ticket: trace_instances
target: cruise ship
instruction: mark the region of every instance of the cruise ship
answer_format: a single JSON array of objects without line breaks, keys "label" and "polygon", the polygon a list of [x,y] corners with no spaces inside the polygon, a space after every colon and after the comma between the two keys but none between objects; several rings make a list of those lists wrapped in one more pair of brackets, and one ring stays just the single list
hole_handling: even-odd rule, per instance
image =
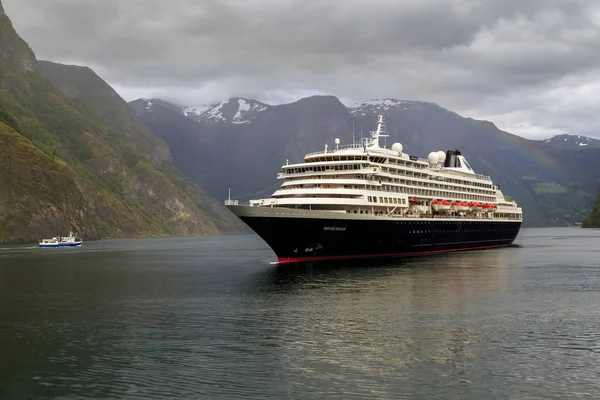
[{"label": "cruise ship", "polygon": [[513,199],[503,194],[499,186],[488,176],[475,173],[459,149],[431,152],[426,159],[406,154],[401,143],[395,143],[389,148],[382,146],[379,139],[386,136],[383,116],[379,114],[376,129],[359,143],[340,145],[340,140],[335,138],[335,146],[305,155],[304,162],[292,164],[287,160],[276,177],[284,183],[268,198],[250,200],[249,204],[243,205],[230,197],[224,204],[274,250],[279,263],[294,263],[325,260],[419,255],[510,246],[518,235],[522,222],[522,210]]}]

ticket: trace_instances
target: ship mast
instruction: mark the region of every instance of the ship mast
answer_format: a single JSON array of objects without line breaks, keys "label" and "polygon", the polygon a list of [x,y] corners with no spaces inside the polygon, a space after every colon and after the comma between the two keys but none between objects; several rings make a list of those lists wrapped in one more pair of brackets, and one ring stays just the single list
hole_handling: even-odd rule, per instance
[{"label": "ship mast", "polygon": [[[383,115],[379,113],[377,123],[377,128],[375,131],[371,131],[371,137],[369,145],[369,147],[378,148],[380,147],[379,142],[379,138],[382,137],[389,137],[389,135],[385,134]],[[385,144],[384,147],[385,149]]]}]

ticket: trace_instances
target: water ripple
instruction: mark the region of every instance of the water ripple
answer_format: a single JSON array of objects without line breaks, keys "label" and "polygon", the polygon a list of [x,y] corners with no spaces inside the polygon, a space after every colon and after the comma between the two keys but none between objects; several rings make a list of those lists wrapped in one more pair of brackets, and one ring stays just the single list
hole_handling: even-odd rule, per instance
[{"label": "water ripple", "polygon": [[524,229],[515,248],[403,260],[398,262],[323,264],[284,268],[268,265],[273,253],[255,236],[133,240],[92,242],[78,252],[38,252],[34,249],[2,250],[3,260],[0,266],[0,346],[3,350],[0,366],[0,398],[116,398],[120,399],[275,398],[347,399],[464,398],[587,398],[600,393],[600,307],[600,268],[596,248],[599,231]]}]

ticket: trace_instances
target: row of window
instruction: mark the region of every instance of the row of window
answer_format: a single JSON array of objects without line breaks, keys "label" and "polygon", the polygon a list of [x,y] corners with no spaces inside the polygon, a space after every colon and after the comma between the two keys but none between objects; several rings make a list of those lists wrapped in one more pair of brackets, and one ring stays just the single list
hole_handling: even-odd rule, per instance
[{"label": "row of window", "polygon": [[[418,161],[415,157],[415,160],[408,160],[384,157],[385,156],[369,155],[367,157],[358,155],[333,156],[329,155],[330,156],[316,157],[306,162],[307,164],[319,162],[353,161],[364,161],[366,160],[375,163],[384,165],[401,166],[416,169],[425,169],[429,168],[429,162]],[[491,185],[486,183],[465,181],[457,179],[455,180],[450,180],[454,183],[458,183],[492,189]],[[478,175],[478,176],[482,177],[484,176]]]},{"label": "row of window", "polygon": [[361,164],[340,164],[338,165],[311,166],[304,167],[284,168],[284,173],[288,174],[292,174],[312,172],[340,171],[349,170],[357,170],[361,169]]},{"label": "row of window", "polygon": [[[408,195],[423,196],[428,196],[447,199],[474,200],[484,202],[492,202],[496,199],[493,197],[461,192],[450,192],[428,189],[422,189],[411,187],[384,185],[384,189],[378,186],[362,185],[343,185],[343,189],[361,190],[365,190],[390,193],[403,193]],[[297,185],[287,185],[279,189],[283,191],[288,190],[317,189],[329,189],[342,188],[342,185],[324,184],[301,184]]]},{"label": "row of window", "polygon": [[[432,184],[428,182],[424,182],[408,180],[398,179],[391,180],[384,180],[383,183],[387,183],[392,184],[394,183],[399,184],[404,184],[416,187],[422,187],[431,190],[441,189],[452,190],[462,193],[478,194],[483,195],[491,196],[492,194],[484,190],[474,189],[469,189],[462,187],[456,187],[451,185],[437,184]],[[437,194],[437,196],[442,196],[441,194]]]},{"label": "row of window", "polygon": [[[367,210],[359,209],[361,210],[354,209],[353,211],[349,210],[346,210],[346,213],[363,214],[370,215],[370,214],[378,216],[383,216],[385,213],[381,210],[371,212],[371,211]],[[392,212],[386,212],[385,215],[402,215],[404,211],[400,210],[395,210]]]},{"label": "row of window", "polygon": [[396,198],[384,197],[368,196],[368,201],[371,202],[377,203],[398,204],[403,205],[407,204],[405,198]]},{"label": "row of window", "polygon": [[[378,180],[392,183],[394,182],[405,183],[410,185],[428,187],[426,188],[442,188],[450,190],[465,191],[473,193],[486,194],[491,195],[486,190],[470,189],[458,186],[452,184],[467,186],[481,187],[485,189],[491,190],[491,185],[486,185],[475,182],[471,182],[449,179],[441,183],[426,181],[413,181],[409,179],[393,179],[382,177]],[[345,165],[320,166],[296,168],[286,168],[284,172],[289,173],[326,172],[360,170],[361,166],[358,164],[349,164]],[[412,177],[426,180],[425,176],[417,173],[413,174],[405,174],[393,174],[401,176]],[[309,178],[313,179],[324,179],[329,178],[326,176],[318,176]],[[351,176],[350,179],[364,179],[360,176]],[[302,179],[306,179],[310,177],[302,177]]]},{"label": "row of window", "polygon": [[364,161],[367,160],[366,156],[357,156],[349,155],[351,156],[345,155],[347,156],[335,156],[315,157],[308,161],[305,162],[307,163],[328,162],[337,161],[351,161],[360,160]]},{"label": "row of window", "polygon": [[[422,183],[408,180],[398,180],[398,182],[383,182],[383,191],[379,186],[361,185],[347,185],[346,189],[369,190],[402,193],[411,195],[432,196],[432,197],[452,199],[459,198],[462,200],[475,200],[485,202],[495,201],[495,197],[479,193],[476,191],[464,191],[456,190],[453,192],[442,191],[439,189],[426,186]],[[306,185],[308,184],[290,185],[289,184],[282,188],[286,190],[295,189],[322,188],[334,188],[338,186],[326,184],[321,185],[317,184]],[[457,189],[462,189],[460,188],[445,187],[446,190]],[[320,179],[314,179],[316,183]],[[421,189],[416,185],[420,184]],[[352,179],[352,175],[351,177],[347,179]]]},{"label": "row of window", "polygon": [[[469,186],[479,187],[492,190],[492,185],[490,184],[479,182],[475,182],[468,180],[449,178],[445,177],[443,180],[444,182],[458,184],[462,185]],[[395,175],[403,175],[401,176],[408,175],[407,172],[408,171],[387,168],[383,167],[381,172],[389,173]],[[424,174],[414,173],[414,176],[420,178],[424,179],[430,175]]]},{"label": "row of window", "polygon": [[[491,232],[513,232],[516,230],[514,229],[502,227],[497,228],[479,229],[445,229],[447,230],[434,229],[432,233],[439,233],[443,234],[452,233],[468,233]],[[408,234],[413,234],[417,235],[424,234],[431,234],[432,230],[428,229],[426,230],[415,230],[407,231]]]},{"label": "row of window", "polygon": [[[346,213],[363,214],[370,215],[370,214],[378,216],[389,215],[404,215],[404,211],[407,209],[402,209],[394,208],[391,212],[387,211],[385,212],[380,209],[371,211],[362,209],[346,210]],[[489,219],[502,218],[516,220],[522,220],[522,214],[511,214],[503,213],[501,214],[493,214],[496,215],[492,218],[487,218]],[[445,224],[454,224],[457,222],[443,221],[436,221],[436,225]],[[412,222],[415,220],[411,220],[410,224],[421,223],[429,224],[429,222]],[[373,197],[376,203],[377,198]],[[405,199],[396,199],[401,200],[405,202]],[[403,224],[406,222],[398,222]],[[391,203],[394,204],[401,204],[399,203]],[[504,228],[501,230],[505,230]]]},{"label": "row of window", "polygon": [[401,166],[405,166],[416,169],[425,169],[429,167],[429,163],[427,162],[415,162],[411,160],[410,161],[406,160],[399,160],[391,158],[387,159],[383,158],[381,162],[383,164],[397,165]]}]

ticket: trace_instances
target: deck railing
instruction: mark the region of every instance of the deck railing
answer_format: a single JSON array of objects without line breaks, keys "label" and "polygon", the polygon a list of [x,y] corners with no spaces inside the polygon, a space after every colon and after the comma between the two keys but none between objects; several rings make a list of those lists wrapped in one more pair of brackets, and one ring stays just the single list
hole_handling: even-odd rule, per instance
[{"label": "deck railing", "polygon": [[325,150],[307,153],[304,157],[308,157],[316,155],[335,153],[335,152],[340,150],[357,149],[364,149],[364,146],[361,144],[350,144],[346,145],[340,145],[335,148],[328,149],[326,153]]}]

